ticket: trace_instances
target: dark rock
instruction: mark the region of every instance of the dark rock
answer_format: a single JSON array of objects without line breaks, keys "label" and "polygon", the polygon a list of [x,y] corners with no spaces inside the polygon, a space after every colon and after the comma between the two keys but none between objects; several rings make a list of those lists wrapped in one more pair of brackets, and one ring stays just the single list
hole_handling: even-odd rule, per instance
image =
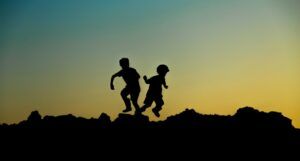
[{"label": "dark rock", "polygon": [[35,111],[31,112],[31,113],[27,120],[29,122],[38,122],[42,120],[42,118],[38,111]]}]

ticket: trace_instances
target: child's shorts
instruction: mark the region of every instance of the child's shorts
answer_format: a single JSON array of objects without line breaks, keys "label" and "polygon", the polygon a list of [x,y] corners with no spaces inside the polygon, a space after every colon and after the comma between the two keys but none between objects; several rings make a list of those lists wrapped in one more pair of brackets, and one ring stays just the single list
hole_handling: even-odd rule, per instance
[{"label": "child's shorts", "polygon": [[162,95],[155,96],[153,95],[147,94],[145,100],[144,99],[144,104],[147,105],[151,106],[154,101],[156,104],[156,106],[160,106],[164,105],[164,102],[162,98]]}]

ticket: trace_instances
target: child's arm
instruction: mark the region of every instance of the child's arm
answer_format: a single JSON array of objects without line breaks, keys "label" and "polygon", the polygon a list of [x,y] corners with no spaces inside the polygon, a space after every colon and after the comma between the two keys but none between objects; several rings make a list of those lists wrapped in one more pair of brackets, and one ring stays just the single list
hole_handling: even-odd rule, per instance
[{"label": "child's arm", "polygon": [[168,85],[167,87],[166,82],[164,78],[163,80],[163,85],[165,89],[168,89]]},{"label": "child's arm", "polygon": [[120,76],[120,72],[117,73],[113,74],[115,75],[112,75],[110,83],[110,87],[112,91],[113,90],[115,89],[114,86],[113,82],[114,82],[115,77],[116,77]]},{"label": "child's arm", "polygon": [[149,81],[146,75],[143,77],[143,78],[146,84],[149,84]]}]

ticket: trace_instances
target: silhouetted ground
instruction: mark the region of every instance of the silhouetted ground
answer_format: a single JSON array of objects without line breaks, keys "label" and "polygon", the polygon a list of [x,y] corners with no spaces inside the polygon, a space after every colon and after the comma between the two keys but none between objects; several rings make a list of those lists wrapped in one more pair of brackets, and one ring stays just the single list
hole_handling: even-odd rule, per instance
[{"label": "silhouetted ground", "polygon": [[[67,146],[73,146],[88,147],[92,144],[99,148],[104,148],[108,151],[135,151],[151,153],[153,155],[157,155],[154,153],[162,153],[167,149],[174,151],[173,155],[182,152],[195,152],[195,154],[207,151],[214,151],[218,152],[225,151],[233,152],[238,151],[246,155],[265,154],[270,154],[270,158],[287,151],[291,153],[286,156],[291,156],[298,153],[296,151],[300,149],[300,130],[293,127],[290,119],[277,112],[262,112],[250,107],[240,108],[233,116],[209,115],[200,114],[191,109],[187,109],[179,114],[169,117],[165,120],[156,122],[150,121],[148,117],[143,115],[137,116],[126,114],[120,114],[113,122],[107,114],[102,113],[98,119],[87,119],[70,115],[56,116],[47,116],[43,117],[36,111],[32,112],[27,120],[23,121],[18,124],[8,125],[4,124],[0,126],[1,142],[7,141],[9,143],[22,143],[25,147],[29,144],[42,148],[44,144],[55,146],[64,143],[62,147]],[[131,145],[133,148],[128,149]],[[15,146],[17,144],[10,144]],[[152,146],[156,148],[149,148]]]}]

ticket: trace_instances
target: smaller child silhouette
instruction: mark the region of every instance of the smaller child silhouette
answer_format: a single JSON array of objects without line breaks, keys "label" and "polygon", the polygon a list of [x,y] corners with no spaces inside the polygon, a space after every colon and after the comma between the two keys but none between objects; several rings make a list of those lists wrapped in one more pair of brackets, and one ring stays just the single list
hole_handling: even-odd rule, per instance
[{"label": "smaller child silhouette", "polygon": [[165,65],[160,65],[157,67],[157,71],[158,75],[154,76],[149,79],[145,76],[143,77],[146,84],[149,84],[149,89],[148,89],[144,103],[144,106],[140,109],[142,113],[143,112],[149,107],[152,105],[153,101],[156,103],[156,108],[155,106],[152,110],[155,115],[155,116],[160,117],[159,111],[162,110],[162,106],[164,105],[164,102],[162,98],[162,87],[163,85],[166,90],[168,87],[166,84],[165,77],[168,72],[169,72],[169,68]]}]

